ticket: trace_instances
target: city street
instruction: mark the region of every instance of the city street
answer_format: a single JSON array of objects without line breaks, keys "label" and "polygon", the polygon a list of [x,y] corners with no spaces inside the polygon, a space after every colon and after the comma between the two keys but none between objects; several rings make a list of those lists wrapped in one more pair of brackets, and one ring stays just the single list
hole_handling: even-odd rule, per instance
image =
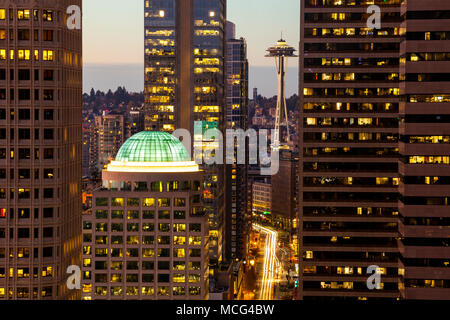
[{"label": "city street", "polygon": [[262,226],[254,224],[254,229],[260,232],[265,237],[264,256],[261,273],[262,275],[258,296],[259,300],[273,300],[274,296],[274,287],[275,283],[279,280],[279,271],[281,270],[281,266],[279,261],[277,257],[278,237],[278,233],[272,230]]}]

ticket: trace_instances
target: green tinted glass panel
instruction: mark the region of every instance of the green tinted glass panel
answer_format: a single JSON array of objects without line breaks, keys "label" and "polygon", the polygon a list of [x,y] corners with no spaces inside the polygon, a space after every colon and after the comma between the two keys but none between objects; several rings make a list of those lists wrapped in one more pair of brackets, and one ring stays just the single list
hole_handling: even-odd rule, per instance
[{"label": "green tinted glass panel", "polygon": [[144,131],[133,136],[126,141],[120,149],[116,157],[116,161],[133,162],[177,162],[192,161],[184,145],[176,138],[168,133],[162,132],[156,132]]}]

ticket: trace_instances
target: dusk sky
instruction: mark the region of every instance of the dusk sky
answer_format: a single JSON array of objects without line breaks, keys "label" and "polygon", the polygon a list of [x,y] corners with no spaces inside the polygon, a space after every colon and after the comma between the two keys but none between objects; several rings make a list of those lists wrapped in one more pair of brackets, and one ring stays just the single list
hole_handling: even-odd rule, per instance
[{"label": "dusk sky", "polygon": [[[91,87],[102,90],[115,89],[119,86],[124,86],[130,91],[143,91],[144,35],[144,0],[91,0],[83,1],[84,59],[85,68],[84,77],[85,92],[89,91]],[[250,92],[253,87],[257,87],[260,93],[266,96],[272,96],[276,94],[276,77],[273,59],[264,58],[265,50],[279,39],[281,31],[288,43],[298,49],[300,0],[227,0],[228,10],[227,19],[236,24],[236,36],[246,38],[248,45],[248,55],[250,66]],[[287,78],[287,96],[297,92],[297,59],[291,59],[289,63],[289,68]]]}]

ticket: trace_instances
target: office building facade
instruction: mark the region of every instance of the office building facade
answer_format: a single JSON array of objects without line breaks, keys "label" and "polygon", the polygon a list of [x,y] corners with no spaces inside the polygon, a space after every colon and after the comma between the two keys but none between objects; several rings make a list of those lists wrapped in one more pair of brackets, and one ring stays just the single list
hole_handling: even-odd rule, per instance
[{"label": "office building facade", "polygon": [[400,104],[400,135],[399,148],[400,152],[399,169],[401,180],[399,187],[400,196],[399,205],[399,230],[402,240],[398,243],[401,256],[399,266],[402,277],[400,292],[403,299],[435,300],[450,300],[450,252],[449,248],[450,226],[449,218],[450,180],[450,145],[450,111],[450,2],[434,0],[426,1],[409,0],[401,5],[403,39],[400,49],[400,92],[403,98]]},{"label": "office building facade", "polygon": [[[227,21],[227,26],[226,61],[225,65],[226,75],[226,128],[229,129],[246,131],[248,128],[248,72],[247,45],[244,38],[236,39],[235,30],[235,25],[231,22]],[[250,229],[250,220],[248,206],[247,185],[247,181],[248,164],[239,164],[226,165],[226,211],[226,218],[225,222],[226,230],[226,255],[228,259],[242,259],[246,257],[247,242]]]},{"label": "office building facade", "polygon": [[81,6],[81,1],[1,1],[0,6],[0,203],[0,299],[79,299],[79,291],[66,289],[67,266],[81,264],[81,228],[82,110],[82,36],[80,30],[68,30],[66,9],[71,5]]},{"label": "office building facade", "polygon": [[202,205],[202,182],[203,176],[198,167],[191,159],[183,144],[168,133],[144,131],[133,136],[121,147],[115,160],[111,162],[103,172],[103,190],[94,191],[92,212],[83,216],[83,299],[90,300],[102,299],[119,300],[129,299],[142,300],[170,299],[189,300],[208,299],[209,287],[208,246],[209,242],[208,221]]},{"label": "office building facade", "polygon": [[[392,299],[443,300],[449,297],[448,207],[449,185],[447,180],[449,159],[447,147],[448,139],[449,67],[448,63],[450,43],[448,36],[449,4],[444,1],[347,1],[339,1],[302,0],[300,93],[301,105],[299,126],[301,131],[300,146],[303,156],[300,161],[299,214],[300,286],[298,298],[303,299]],[[374,4],[381,8],[381,29],[367,28],[367,7]],[[367,267],[371,265],[377,266],[382,278],[379,290],[367,290]]]},{"label": "office building facade", "polygon": [[[306,0],[301,2],[300,82],[299,138],[299,225],[298,230],[299,246],[300,284],[297,294],[297,299],[396,299],[400,297],[398,265],[399,257],[398,240],[398,189],[400,178],[398,169],[399,151],[398,141],[400,92],[399,85],[400,31],[400,1],[344,1]],[[367,27],[368,18],[367,9],[370,4],[377,4],[381,9],[382,29],[371,29]],[[368,277],[367,270],[370,265],[377,265],[382,276],[381,290],[369,290],[366,283]]]},{"label": "office building facade", "polygon": [[271,185],[272,189],[271,202],[271,210],[272,220],[278,228],[291,233],[293,226],[293,221],[296,217],[296,210],[298,206],[297,199],[298,191],[297,187],[298,183],[298,167],[299,159],[297,154],[290,150],[280,150],[279,170],[277,174],[271,177]]},{"label": "office building facade", "polygon": [[[215,141],[204,138],[203,134],[209,129],[224,130],[225,118],[225,32],[226,0],[146,0],[145,6],[145,130],[172,132],[177,129],[185,129],[190,132],[195,145],[205,151],[215,149]],[[205,203],[210,221],[211,244],[210,242],[211,263],[219,263],[224,257],[225,192],[224,167],[220,165],[202,166],[205,176],[204,183]],[[204,151],[200,156],[207,156]],[[195,161],[201,162],[202,158]]]},{"label": "office building facade", "polygon": [[115,157],[118,151],[125,141],[126,133],[126,125],[125,127],[126,118],[123,114],[114,112],[107,113],[104,111],[102,115],[95,117],[95,133],[98,137],[94,137],[93,147],[98,149],[92,153],[97,156],[96,163],[96,168],[98,172],[101,172],[106,165]]}]

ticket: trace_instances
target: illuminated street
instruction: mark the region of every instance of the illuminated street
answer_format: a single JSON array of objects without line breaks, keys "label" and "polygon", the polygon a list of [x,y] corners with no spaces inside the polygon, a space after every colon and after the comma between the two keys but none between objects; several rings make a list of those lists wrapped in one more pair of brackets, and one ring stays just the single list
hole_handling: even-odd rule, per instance
[{"label": "illuminated street", "polygon": [[254,224],[253,228],[258,231],[265,235],[264,259],[263,263],[262,272],[262,278],[260,287],[260,291],[258,295],[260,300],[272,300],[274,293],[274,285],[278,280],[278,276],[280,267],[280,263],[277,258],[276,254],[278,242],[278,233],[265,227],[258,225]]}]

